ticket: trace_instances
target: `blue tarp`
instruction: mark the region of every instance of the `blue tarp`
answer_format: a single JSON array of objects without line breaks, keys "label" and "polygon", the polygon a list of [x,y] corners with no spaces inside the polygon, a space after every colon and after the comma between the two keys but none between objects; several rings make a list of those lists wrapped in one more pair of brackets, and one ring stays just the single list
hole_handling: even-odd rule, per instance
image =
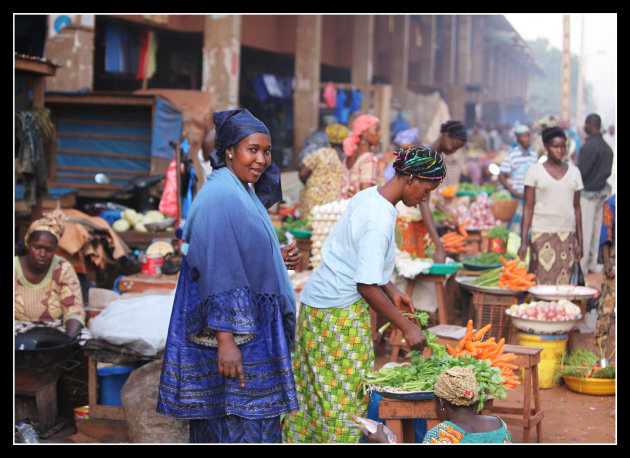
[{"label": "blue tarp", "polygon": [[157,99],[151,148],[151,155],[168,159],[174,158],[174,148],[170,146],[170,142],[179,143],[181,139],[181,135],[183,120],[182,113],[164,99],[160,98]]},{"label": "blue tarp", "polygon": [[[139,174],[150,174],[151,156],[173,159],[175,151],[169,142],[180,143],[183,117],[181,112],[176,109],[165,99],[157,97],[153,124],[151,118],[152,109],[135,108],[122,110],[117,107],[107,107],[99,106],[93,110],[83,106],[79,108],[64,107],[58,110],[56,165],[59,173],[70,173],[75,176],[67,177],[58,174],[55,181],[73,183],[94,183],[95,170],[104,170],[113,185],[125,185]],[[71,170],[63,167],[83,167],[92,171]],[[106,153],[105,157],[90,153]]]}]

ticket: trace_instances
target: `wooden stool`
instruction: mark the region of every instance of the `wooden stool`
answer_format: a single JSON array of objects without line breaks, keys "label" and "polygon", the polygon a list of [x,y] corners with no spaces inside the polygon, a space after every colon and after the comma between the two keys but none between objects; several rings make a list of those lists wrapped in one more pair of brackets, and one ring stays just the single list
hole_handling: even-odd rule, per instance
[{"label": "wooden stool", "polygon": [[45,437],[46,433],[57,424],[58,414],[58,397],[57,393],[58,381],[63,372],[55,366],[49,369],[16,369],[15,374],[15,394],[34,398],[37,412],[37,419],[40,436]]},{"label": "wooden stool", "polygon": [[426,281],[434,283],[438,307],[438,318],[440,324],[448,324],[451,313],[451,304],[446,301],[443,284],[446,279],[446,275],[420,274],[413,279],[408,279],[405,293],[410,297],[412,296],[416,280]]},{"label": "wooden stool", "polygon": [[[427,431],[439,423],[438,419],[435,412],[435,398],[420,400],[404,400],[389,398],[383,398],[379,403],[379,417],[386,421],[386,425],[396,436],[399,443],[415,443],[415,437],[413,422],[414,419],[427,419]],[[493,408],[493,399],[491,398],[486,402],[482,411],[482,415],[489,415]]]},{"label": "wooden stool", "polygon": [[[504,345],[505,352],[511,352],[517,355],[517,359],[512,363],[520,367],[524,368],[524,378],[523,382],[524,396],[522,407],[494,406],[492,412],[500,415],[506,424],[521,426],[523,429],[523,442],[528,443],[531,430],[534,426],[536,427],[537,439],[538,444],[542,442],[542,424],[543,412],[540,400],[539,389],[538,362],[539,364],[542,348],[536,347],[528,347],[513,345]],[[514,417],[507,417],[503,414],[514,415]],[[532,396],[533,398],[533,408],[532,405]]]}]

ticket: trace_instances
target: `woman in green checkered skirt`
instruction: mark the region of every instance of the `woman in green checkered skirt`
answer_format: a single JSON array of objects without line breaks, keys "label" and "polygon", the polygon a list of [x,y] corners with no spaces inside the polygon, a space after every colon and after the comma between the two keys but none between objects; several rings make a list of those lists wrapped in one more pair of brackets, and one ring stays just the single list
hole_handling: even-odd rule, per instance
[{"label": "woman in green checkered skirt", "polygon": [[371,336],[370,308],[400,329],[408,345],[413,349],[421,349],[427,344],[422,331],[398,310],[411,304],[410,298],[394,286],[390,280],[395,264],[396,250],[394,231],[398,213],[395,206],[401,199],[406,206],[414,206],[428,201],[430,194],[442,181],[446,174],[446,168],[440,155],[427,147],[414,147],[397,150],[394,165],[396,174],[386,185],[366,189],[356,194],[322,246],[322,263],[309,278],[300,295],[301,303],[298,314],[293,366],[300,410],[286,416],[283,426],[283,441],[289,443],[355,443],[361,441],[361,432],[356,428],[346,426],[348,412],[366,417],[370,396],[363,391],[362,380],[374,367],[374,354]]}]

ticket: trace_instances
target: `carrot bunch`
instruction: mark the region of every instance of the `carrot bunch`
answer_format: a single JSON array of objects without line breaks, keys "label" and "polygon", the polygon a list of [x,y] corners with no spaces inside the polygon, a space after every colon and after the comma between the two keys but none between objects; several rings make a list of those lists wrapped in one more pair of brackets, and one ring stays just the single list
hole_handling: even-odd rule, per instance
[{"label": "carrot bunch", "polygon": [[463,252],[470,251],[470,249],[466,244],[466,237],[457,231],[452,231],[444,234],[441,238],[441,242],[444,248],[447,253],[459,253]]},{"label": "carrot bunch", "polygon": [[533,273],[528,273],[524,264],[519,265],[519,259],[517,258],[507,262],[501,255],[501,260],[504,266],[498,281],[497,283],[499,287],[514,290],[526,290],[535,285],[534,279],[536,275]]},{"label": "carrot bunch", "polygon": [[448,197],[454,197],[456,196],[456,192],[460,186],[456,185],[449,185],[451,186],[447,186],[439,193],[443,196]]},{"label": "carrot bunch", "polygon": [[470,319],[467,324],[466,332],[454,349],[448,344],[444,345],[448,353],[452,356],[462,356],[467,355],[474,358],[482,360],[490,359],[492,367],[497,367],[500,371],[504,379],[501,383],[508,389],[512,388],[520,383],[519,378],[514,371],[520,367],[512,363],[517,359],[517,355],[511,352],[505,353],[504,350],[505,339],[501,338],[497,343],[494,337],[490,337],[482,341],[483,336],[489,331],[492,325],[488,324],[475,332],[473,328],[473,323]]}]

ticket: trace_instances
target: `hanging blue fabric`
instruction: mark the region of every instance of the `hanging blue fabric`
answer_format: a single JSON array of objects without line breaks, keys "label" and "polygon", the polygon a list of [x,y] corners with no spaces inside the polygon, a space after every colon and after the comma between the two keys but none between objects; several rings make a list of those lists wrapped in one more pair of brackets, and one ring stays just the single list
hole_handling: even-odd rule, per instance
[{"label": "hanging blue fabric", "polygon": [[349,108],[346,105],[347,93],[343,90],[337,90],[337,103],[335,109],[335,116],[340,124],[347,124],[350,112]]},{"label": "hanging blue fabric", "polygon": [[190,166],[190,174],[191,178],[188,181],[188,186],[186,196],[182,200],[182,218],[186,218],[191,205],[193,200],[192,191],[195,173],[194,167]]},{"label": "hanging blue fabric", "polygon": [[105,55],[105,71],[111,73],[120,73],[123,66],[122,57],[123,30],[121,25],[113,23],[106,23],[104,33]]},{"label": "hanging blue fabric", "polygon": [[404,130],[406,130],[410,128],[410,123],[399,114],[398,116],[391,125],[391,130],[393,134],[395,134]]},{"label": "hanging blue fabric", "polygon": [[362,103],[363,98],[363,94],[359,90],[353,89],[351,95],[349,107],[349,111],[351,112],[355,112],[359,110],[360,110]]},{"label": "hanging blue fabric", "polygon": [[253,87],[257,94],[261,102],[265,102],[269,99],[270,95],[268,91],[265,83],[263,79],[263,75],[259,74],[252,79],[252,83]]}]

